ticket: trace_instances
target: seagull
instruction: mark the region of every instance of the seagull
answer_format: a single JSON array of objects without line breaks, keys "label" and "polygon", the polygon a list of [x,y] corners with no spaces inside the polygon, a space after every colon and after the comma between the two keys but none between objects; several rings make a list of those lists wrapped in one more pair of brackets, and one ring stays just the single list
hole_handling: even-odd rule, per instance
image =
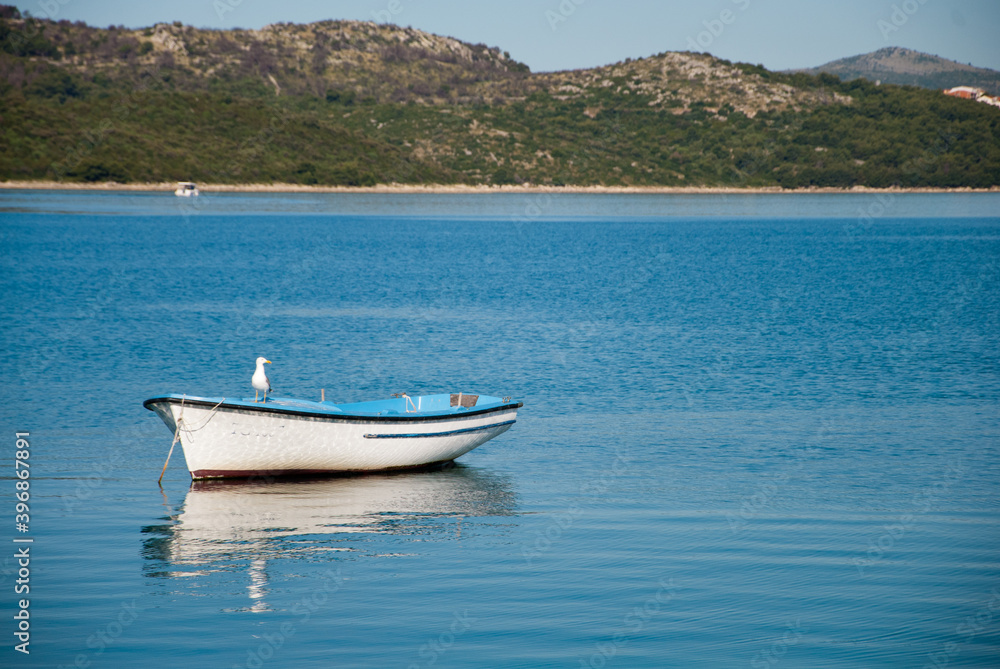
[{"label": "seagull", "polygon": [[256,369],[251,380],[252,385],[255,389],[255,404],[258,400],[259,392],[263,391],[264,395],[264,402],[266,402],[267,393],[271,390],[270,383],[263,366],[265,364],[271,364],[271,361],[261,356],[256,359]]}]

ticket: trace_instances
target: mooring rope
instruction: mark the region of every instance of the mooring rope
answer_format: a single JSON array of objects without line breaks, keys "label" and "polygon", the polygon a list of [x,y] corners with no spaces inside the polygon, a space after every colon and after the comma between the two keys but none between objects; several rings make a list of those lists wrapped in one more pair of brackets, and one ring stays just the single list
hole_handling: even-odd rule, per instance
[{"label": "mooring rope", "polygon": [[[210,422],[223,402],[225,402],[226,398],[222,398],[210,411],[208,415],[200,425],[196,427],[186,427],[184,431],[188,433],[201,430]],[[183,411],[183,398],[182,400],[181,415],[178,420],[182,419]]]},{"label": "mooring rope", "polygon": [[186,394],[182,397],[180,414],[175,422],[175,430],[174,435],[168,455],[160,476],[158,480],[158,484],[162,488],[162,480],[173,452],[175,446],[178,441],[183,417],[184,402],[186,398]]},{"label": "mooring rope", "polygon": [[[180,438],[181,427],[184,422],[183,414],[184,412],[184,403],[186,399],[186,395],[182,396],[180,413],[175,424],[175,430],[173,440],[164,466],[158,481],[162,489],[162,479],[168,466],[173,451],[176,444]],[[205,428],[226,398],[224,398],[212,408],[205,420],[200,426],[191,428],[184,428],[185,432],[190,433]]]}]

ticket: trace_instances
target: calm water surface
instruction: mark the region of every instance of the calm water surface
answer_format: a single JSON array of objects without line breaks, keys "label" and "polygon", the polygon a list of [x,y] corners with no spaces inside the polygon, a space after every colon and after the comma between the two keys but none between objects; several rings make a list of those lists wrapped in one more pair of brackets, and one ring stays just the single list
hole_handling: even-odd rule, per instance
[{"label": "calm water surface", "polygon": [[[208,195],[192,203],[164,194],[0,191],[6,466],[0,486],[4,509],[0,665],[36,667],[997,667],[1000,658],[1000,195],[769,195],[714,196],[558,195]],[[462,391],[514,396],[525,404],[513,429],[440,471],[251,485],[191,483],[178,450],[159,489],[156,482],[172,437],[141,400],[163,392],[245,396],[257,355],[270,357],[272,383],[281,395],[355,401],[408,393]],[[15,538],[31,537],[30,657],[14,651]],[[30,431],[30,531],[14,530],[14,432]]]}]

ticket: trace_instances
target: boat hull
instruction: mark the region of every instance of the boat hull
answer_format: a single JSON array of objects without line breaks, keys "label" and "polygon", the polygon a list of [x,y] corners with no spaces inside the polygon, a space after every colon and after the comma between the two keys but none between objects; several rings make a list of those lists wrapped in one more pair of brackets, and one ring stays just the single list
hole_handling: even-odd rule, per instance
[{"label": "boat hull", "polygon": [[463,408],[441,412],[413,413],[393,411],[353,413],[315,403],[297,401],[256,404],[245,401],[229,402],[172,395],[147,400],[143,405],[158,414],[180,441],[190,473],[196,479],[379,471],[425,467],[453,460],[506,431],[514,424],[520,403],[505,403],[468,410]]}]

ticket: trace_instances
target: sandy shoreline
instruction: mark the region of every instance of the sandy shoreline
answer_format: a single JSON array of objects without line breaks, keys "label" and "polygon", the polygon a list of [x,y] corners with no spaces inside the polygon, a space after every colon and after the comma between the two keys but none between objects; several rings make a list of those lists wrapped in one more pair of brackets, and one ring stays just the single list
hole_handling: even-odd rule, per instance
[{"label": "sandy shoreline", "polygon": [[[988,189],[962,188],[872,188],[864,187],[783,189],[779,187],[749,188],[723,187],[668,187],[646,186],[622,187],[588,186],[539,186],[533,185],[495,186],[441,185],[414,185],[392,184],[367,187],[329,186],[310,186],[295,184],[272,183],[268,184],[198,184],[201,192],[348,193],[364,193],[491,194],[503,193],[524,194],[541,193],[592,194],[757,194],[796,193],[991,193],[1000,192],[1000,185]],[[42,181],[0,181],[0,189],[118,191],[173,192],[177,183],[69,183]]]}]

